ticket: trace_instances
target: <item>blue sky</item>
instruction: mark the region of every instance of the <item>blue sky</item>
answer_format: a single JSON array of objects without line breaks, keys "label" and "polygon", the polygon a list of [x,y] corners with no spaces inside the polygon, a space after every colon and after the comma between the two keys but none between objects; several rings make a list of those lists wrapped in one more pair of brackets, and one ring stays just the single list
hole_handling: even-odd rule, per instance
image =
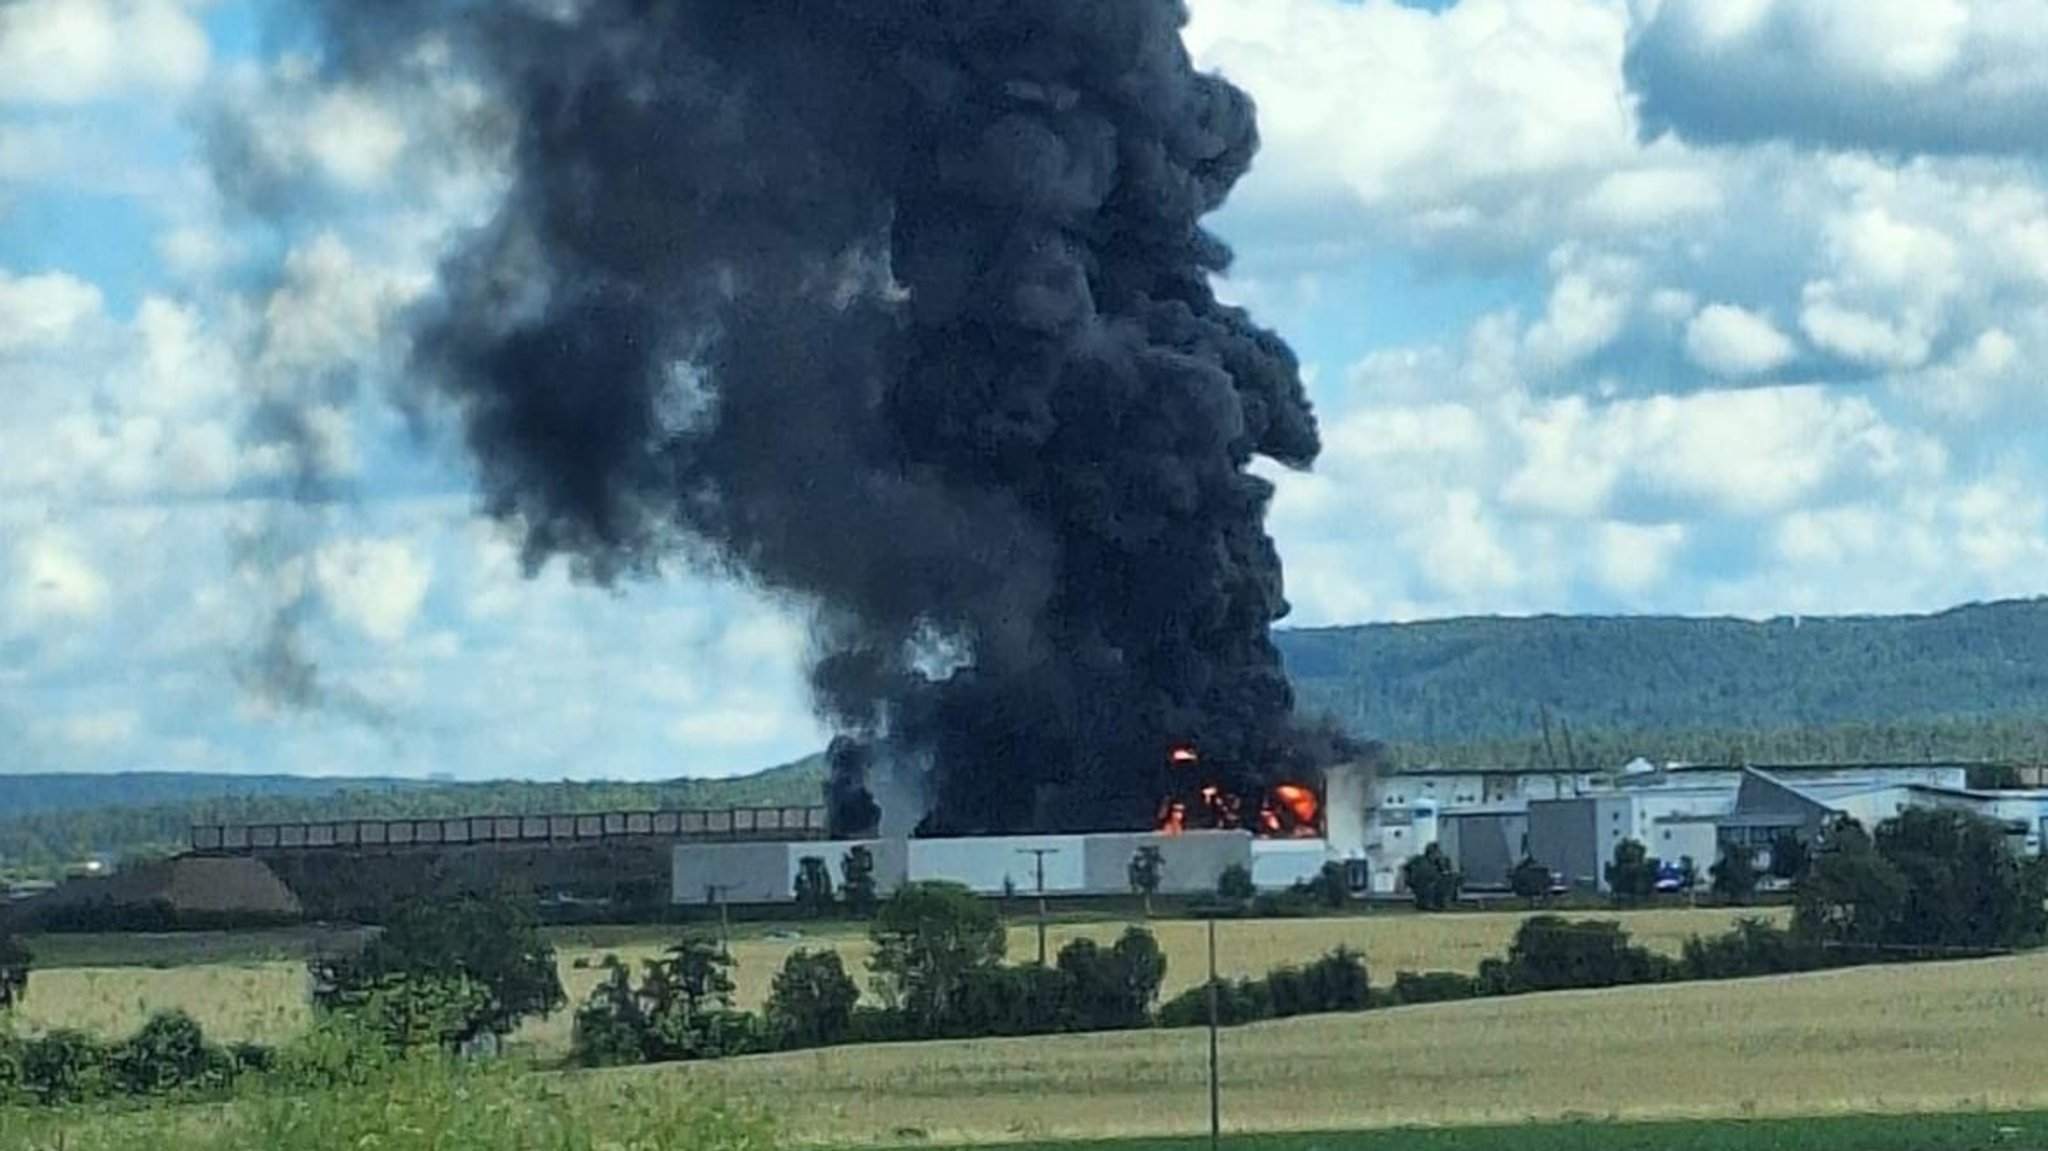
[{"label": "blue sky", "polygon": [[[2048,387],[2038,369],[2048,348],[2048,15],[2035,0],[1512,0],[1192,0],[1191,50],[1258,100],[1266,150],[1216,226],[1239,254],[1222,290],[1287,335],[1307,365],[1329,448],[1313,475],[1283,475],[1272,522],[1302,625],[1547,610],[1767,614],[1920,610],[2040,592],[2048,570]],[[488,215],[497,185],[488,161],[453,144],[470,95],[459,77],[406,49],[381,88],[328,88],[292,49],[318,48],[263,0],[17,0],[0,12],[0,772],[134,768],[575,777],[734,773],[807,753],[823,740],[801,694],[802,610],[690,574],[599,592],[550,571],[526,579],[498,531],[472,516],[468,464],[445,441],[416,441],[384,399],[401,362],[395,313],[433,288],[433,261],[453,229]],[[312,514],[265,503],[289,463],[243,433],[256,403],[314,393],[315,464],[341,498]],[[294,604],[325,707],[284,708],[244,689],[235,673],[277,609]],[[244,183],[222,186],[201,129],[245,147]],[[313,207],[275,225],[248,209],[263,188],[288,188]]]}]

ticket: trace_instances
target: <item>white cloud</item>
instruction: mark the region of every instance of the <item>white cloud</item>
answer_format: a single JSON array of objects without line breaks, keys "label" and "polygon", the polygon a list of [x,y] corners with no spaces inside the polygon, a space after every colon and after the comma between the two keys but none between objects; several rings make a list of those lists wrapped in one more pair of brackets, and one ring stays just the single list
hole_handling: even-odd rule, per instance
[{"label": "white cloud", "polygon": [[108,581],[84,554],[77,541],[61,531],[49,528],[19,542],[16,547],[16,572],[12,606],[19,625],[31,631],[48,624],[95,619],[107,610],[111,593]]},{"label": "white cloud", "polygon": [[2048,23],[2031,0],[1710,0],[1635,0],[1626,72],[1643,99],[1644,122],[1654,131],[1672,130],[1703,141],[1729,143],[1780,140],[1819,147],[1942,152],[2037,151],[2043,146],[2039,126],[2048,115],[2048,73],[2039,64],[2048,54]]},{"label": "white cloud", "polygon": [[1744,377],[1765,374],[1776,370],[1792,358],[1796,350],[1791,340],[1778,330],[1769,317],[1732,305],[1715,303],[1704,308],[1689,322],[1685,338],[1686,350],[1693,362],[1708,371],[1723,377]]},{"label": "white cloud", "polygon": [[352,539],[331,541],[320,548],[314,558],[314,573],[329,609],[370,638],[385,645],[403,642],[419,613],[432,581],[432,565],[401,539]]},{"label": "white cloud", "polygon": [[0,104],[83,104],[135,93],[189,91],[206,76],[211,53],[207,37],[194,18],[190,4],[172,0],[16,0],[0,10]]},{"label": "white cloud", "polygon": [[85,322],[100,316],[103,296],[96,286],[61,272],[16,278],[0,268],[0,355],[63,343]]},{"label": "white cloud", "polygon": [[[1347,5],[1317,0],[1201,0],[1185,38],[1200,65],[1217,69],[1255,95],[1265,151],[1239,198],[1276,230],[1303,211],[1343,203],[1391,224],[1384,234],[1398,242],[1455,242],[1522,232],[1528,222],[1575,210],[1581,190],[1611,179],[1635,152],[1619,74],[1627,14],[1615,5],[1577,1],[1533,5],[1494,0],[1468,0],[1437,13],[1379,0]],[[1633,221],[1666,214],[1649,183],[1611,183],[1603,209]],[[1663,193],[1694,201],[1703,193],[1668,176]]]}]

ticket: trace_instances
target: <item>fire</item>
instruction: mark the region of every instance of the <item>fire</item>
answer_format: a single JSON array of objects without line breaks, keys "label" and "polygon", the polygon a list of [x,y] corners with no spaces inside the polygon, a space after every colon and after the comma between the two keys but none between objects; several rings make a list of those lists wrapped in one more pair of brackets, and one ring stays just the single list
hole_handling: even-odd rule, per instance
[{"label": "fire", "polygon": [[[1230,791],[1211,779],[1188,791],[1184,785],[1175,785],[1161,803],[1156,825],[1162,834],[1180,834],[1192,827],[1216,829],[1249,829],[1262,836],[1312,838],[1322,833],[1320,799],[1312,788],[1298,783],[1281,783],[1259,797],[1255,810],[1247,805],[1246,798]],[[1183,745],[1172,747],[1167,755],[1171,768],[1190,768],[1200,762],[1196,749]]]},{"label": "fire", "polygon": [[1274,790],[1275,797],[1293,815],[1297,826],[1313,828],[1317,824],[1320,813],[1320,805],[1317,797],[1311,789],[1297,784],[1280,784]]}]

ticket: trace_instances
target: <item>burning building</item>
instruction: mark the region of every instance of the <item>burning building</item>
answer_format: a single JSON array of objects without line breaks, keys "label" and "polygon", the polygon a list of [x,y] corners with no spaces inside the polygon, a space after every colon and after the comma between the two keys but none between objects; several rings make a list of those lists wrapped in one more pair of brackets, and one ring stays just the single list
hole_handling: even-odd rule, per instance
[{"label": "burning building", "polygon": [[[1250,168],[1259,143],[1251,98],[1221,77],[1196,69],[1182,41],[1185,0],[934,2],[923,0],[586,0],[575,5],[457,0],[315,0],[336,80],[377,90],[424,50],[479,99],[478,140],[507,179],[494,213],[450,252],[410,334],[413,412],[452,414],[478,467],[485,510],[517,535],[530,568],[558,559],[599,583],[660,573],[678,558],[749,581],[810,614],[815,706],[840,733],[827,805],[840,833],[907,824],[929,838],[1030,832],[1230,831],[1313,838],[1322,822],[1316,774],[1341,748],[1301,725],[1269,628],[1288,613],[1279,557],[1264,525],[1273,485],[1251,470],[1257,458],[1304,470],[1320,455],[1320,436],[1295,357],[1280,338],[1212,290],[1231,253],[1203,224]],[[1198,755],[1158,767],[1176,740]]]}]

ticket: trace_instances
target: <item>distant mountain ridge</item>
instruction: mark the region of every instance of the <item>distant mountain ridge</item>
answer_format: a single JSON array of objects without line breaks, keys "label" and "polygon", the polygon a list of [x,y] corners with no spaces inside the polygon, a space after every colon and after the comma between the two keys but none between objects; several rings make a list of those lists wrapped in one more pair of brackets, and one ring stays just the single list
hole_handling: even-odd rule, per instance
[{"label": "distant mountain ridge", "polygon": [[1583,733],[1772,732],[1895,728],[1973,730],[2048,726],[2048,598],[1969,605],[1929,615],[1784,617],[1760,621],[1727,618],[1574,616],[1492,617],[1283,631],[1276,637],[1304,708],[1330,716],[1358,734],[1407,745],[1442,746],[1539,737],[1544,714]]}]

